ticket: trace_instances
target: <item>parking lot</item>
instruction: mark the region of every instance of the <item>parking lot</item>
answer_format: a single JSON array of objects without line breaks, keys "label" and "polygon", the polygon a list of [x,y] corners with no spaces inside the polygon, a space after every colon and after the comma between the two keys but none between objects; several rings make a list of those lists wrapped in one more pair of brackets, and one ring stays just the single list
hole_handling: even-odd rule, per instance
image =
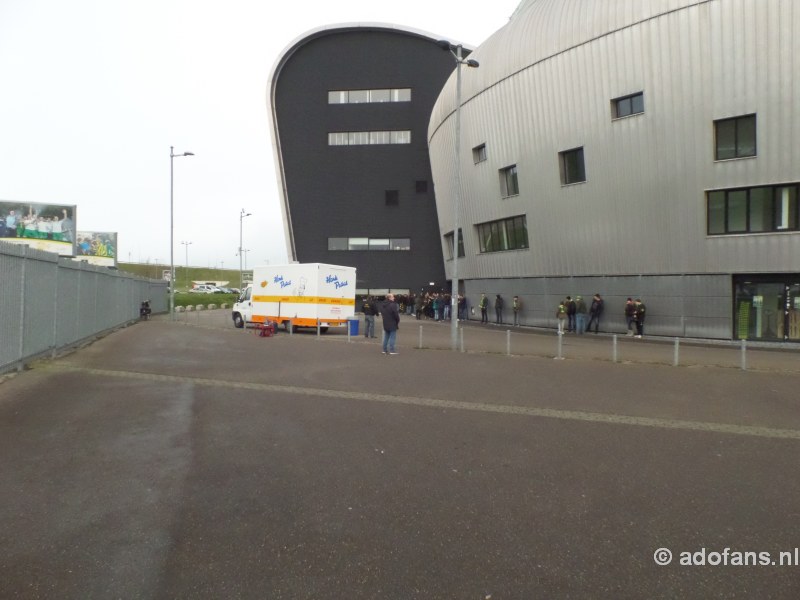
[{"label": "parking lot", "polygon": [[[611,358],[612,335],[562,340],[562,360],[557,360],[556,335],[466,325],[463,352],[448,351],[449,325],[423,323],[407,318],[401,323],[399,356],[382,356],[378,342],[337,331],[318,337],[311,332],[263,338],[232,327],[226,310],[184,315],[175,323],[161,317],[123,329],[70,354],[41,363],[0,385],[0,596],[26,598],[448,598],[798,597],[800,565],[780,565],[781,553],[800,547],[800,487],[794,474],[800,454],[797,353],[750,349],[748,370],[739,368],[740,349],[723,345],[682,345],[676,368],[673,341],[617,340],[617,362]],[[736,553],[769,553],[769,564],[733,565]],[[673,553],[670,564],[662,563],[665,549]]]}]

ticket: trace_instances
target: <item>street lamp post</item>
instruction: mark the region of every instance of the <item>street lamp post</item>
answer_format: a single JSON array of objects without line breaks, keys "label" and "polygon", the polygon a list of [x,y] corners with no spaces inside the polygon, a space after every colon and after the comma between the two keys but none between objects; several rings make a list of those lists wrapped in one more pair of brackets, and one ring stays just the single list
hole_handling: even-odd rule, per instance
[{"label": "street lamp post", "polygon": [[174,255],[174,175],[173,163],[175,157],[190,156],[195,155],[191,152],[185,152],[181,154],[174,154],[174,147],[170,145],[170,263],[171,267],[170,272],[170,294],[169,303],[170,319],[174,321],[174,310],[175,278]]},{"label": "street lamp post", "polygon": [[193,243],[190,241],[182,241],[181,244],[185,246],[185,264],[186,284],[187,290],[189,287],[189,283],[188,260],[188,246]]},{"label": "street lamp post", "polygon": [[239,286],[240,290],[243,289],[243,268],[242,263],[243,241],[243,219],[248,216],[252,216],[252,213],[247,213],[245,209],[241,209],[240,216],[240,242],[239,246],[238,251],[240,262],[240,277]]},{"label": "street lamp post", "polygon": [[446,40],[440,40],[437,44],[444,50],[449,51],[456,60],[457,79],[456,84],[456,126],[455,147],[456,174],[455,191],[453,201],[453,253],[451,299],[451,350],[458,350],[458,261],[460,233],[459,228],[459,215],[461,196],[461,115],[462,93],[462,81],[461,66],[465,65],[472,68],[476,68],[480,66],[476,60],[463,58],[463,48],[461,44],[455,45]]}]

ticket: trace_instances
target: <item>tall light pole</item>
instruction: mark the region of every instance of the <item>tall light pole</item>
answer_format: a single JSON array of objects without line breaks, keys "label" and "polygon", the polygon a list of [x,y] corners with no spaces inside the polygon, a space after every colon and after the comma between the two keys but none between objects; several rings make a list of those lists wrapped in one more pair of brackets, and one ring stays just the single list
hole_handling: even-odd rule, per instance
[{"label": "tall light pole", "polygon": [[169,303],[170,319],[174,321],[174,309],[175,279],[174,256],[174,170],[173,165],[175,157],[190,156],[195,155],[191,152],[185,152],[181,154],[174,154],[174,147],[170,145],[170,263],[171,267],[170,272],[170,296]]},{"label": "tall light pole", "polygon": [[461,109],[462,99],[462,83],[461,66],[465,65],[472,68],[476,68],[480,66],[476,60],[464,58],[462,52],[463,48],[461,44],[455,45],[446,40],[441,40],[436,43],[444,50],[450,52],[456,61],[457,80],[456,87],[456,126],[455,147],[456,174],[455,191],[453,199],[453,254],[451,300],[451,350],[458,350],[458,261],[460,233],[459,228],[459,214],[461,198]]},{"label": "tall light pole", "polygon": [[240,270],[239,268],[240,275],[239,288],[243,290],[243,270],[242,261],[243,239],[243,219],[248,216],[252,216],[252,213],[247,213],[245,209],[241,209],[240,216],[240,242],[238,250],[238,254],[240,259]]},{"label": "tall light pole", "polygon": [[193,243],[190,241],[181,241],[180,243],[185,246],[185,258],[186,280],[186,286],[188,290],[189,284],[188,261],[188,246]]}]

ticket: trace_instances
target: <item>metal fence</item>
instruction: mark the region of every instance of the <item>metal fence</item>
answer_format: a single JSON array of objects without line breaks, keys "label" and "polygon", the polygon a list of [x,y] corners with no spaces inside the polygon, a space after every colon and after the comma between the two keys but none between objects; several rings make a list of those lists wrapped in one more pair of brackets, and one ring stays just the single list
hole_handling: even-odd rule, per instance
[{"label": "metal fence", "polygon": [[153,313],[167,311],[167,282],[142,278],[110,269],[59,257],[52,253],[32,249],[24,245],[0,242],[0,373],[22,368],[26,361],[47,354],[51,354],[104,332],[138,319],[141,301],[150,300]]}]

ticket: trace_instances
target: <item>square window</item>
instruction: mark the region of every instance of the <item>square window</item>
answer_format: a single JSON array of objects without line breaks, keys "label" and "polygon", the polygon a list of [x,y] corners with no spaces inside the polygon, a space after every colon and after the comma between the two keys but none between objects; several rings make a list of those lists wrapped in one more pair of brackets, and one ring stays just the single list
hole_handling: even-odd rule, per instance
[{"label": "square window", "polygon": [[474,163],[477,164],[487,160],[486,145],[482,144],[472,149]]},{"label": "square window", "polygon": [[411,88],[401,88],[399,89],[392,89],[391,92],[393,102],[407,102],[411,101]]},{"label": "square window", "polygon": [[385,204],[388,206],[399,206],[399,190],[385,190]]},{"label": "square window", "polygon": [[583,147],[559,153],[561,175],[562,185],[567,185],[586,181]]},{"label": "square window", "polygon": [[499,171],[500,177],[501,194],[503,198],[518,195],[519,193],[517,167],[516,165],[512,165]]},{"label": "square window", "polygon": [[746,157],[756,156],[756,114],[714,121],[715,141],[715,160],[723,160]]}]

